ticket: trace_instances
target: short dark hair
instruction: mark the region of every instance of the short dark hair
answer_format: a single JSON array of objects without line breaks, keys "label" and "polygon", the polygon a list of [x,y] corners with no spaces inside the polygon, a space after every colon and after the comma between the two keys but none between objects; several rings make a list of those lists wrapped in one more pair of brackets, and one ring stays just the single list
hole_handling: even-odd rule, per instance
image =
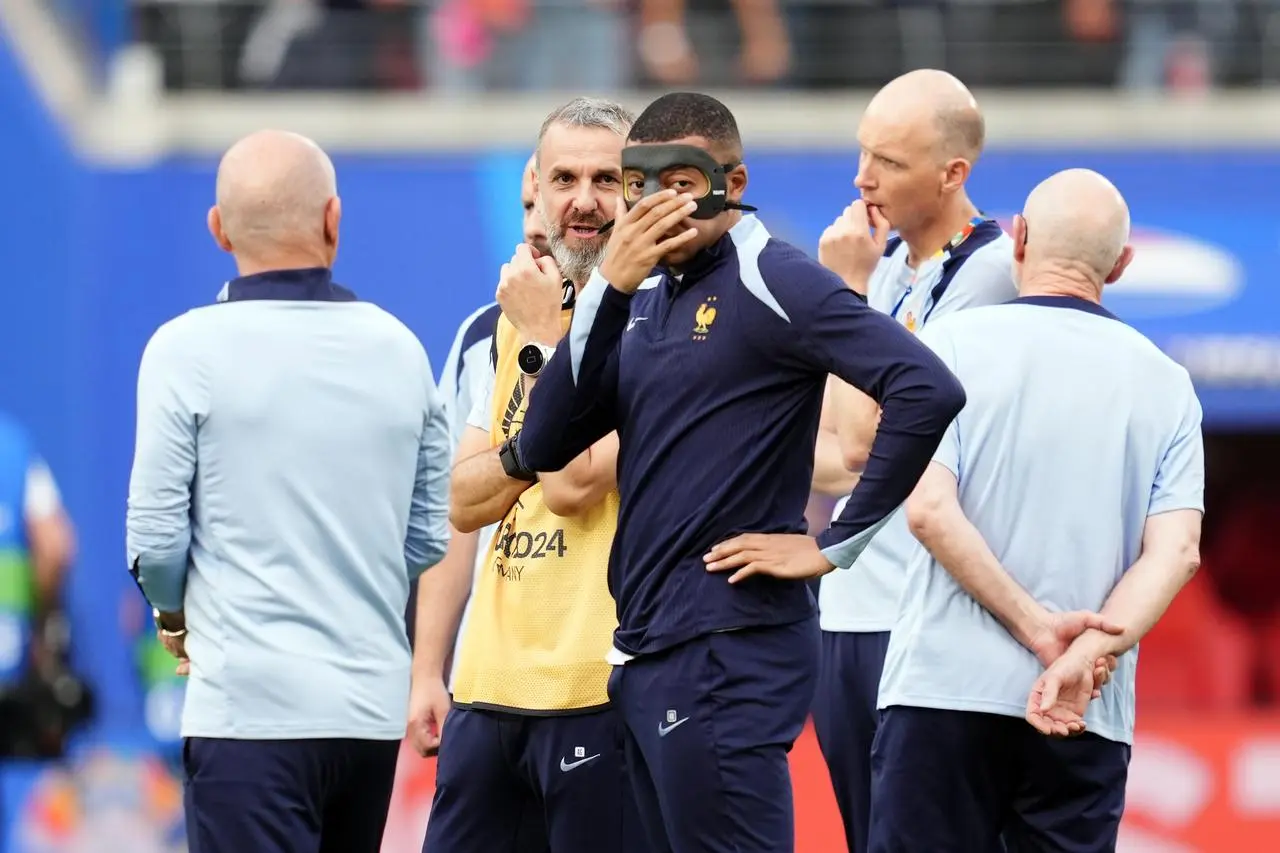
[{"label": "short dark hair", "polygon": [[737,124],[732,112],[720,101],[705,94],[690,92],[680,92],[663,95],[653,102],[637,117],[630,130],[627,140],[637,143],[660,143],[695,136],[704,138],[714,146],[734,155],[741,156],[742,144]]}]

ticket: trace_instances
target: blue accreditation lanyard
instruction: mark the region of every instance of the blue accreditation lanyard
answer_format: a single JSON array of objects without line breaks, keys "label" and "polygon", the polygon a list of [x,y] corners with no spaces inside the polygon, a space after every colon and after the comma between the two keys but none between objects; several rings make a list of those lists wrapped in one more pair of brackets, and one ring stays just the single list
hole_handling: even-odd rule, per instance
[{"label": "blue accreditation lanyard", "polygon": [[[947,244],[924,263],[929,263],[941,257],[941,263],[945,263],[952,251],[966,240],[980,224],[987,221],[987,217],[979,215],[970,219],[964,228],[954,236]],[[891,318],[898,320],[898,313],[913,291],[919,275],[918,271],[912,274],[911,282],[900,297],[890,313]],[[915,323],[911,322],[908,326],[909,330],[915,332]],[[929,312],[925,312],[920,322],[922,326]]]}]

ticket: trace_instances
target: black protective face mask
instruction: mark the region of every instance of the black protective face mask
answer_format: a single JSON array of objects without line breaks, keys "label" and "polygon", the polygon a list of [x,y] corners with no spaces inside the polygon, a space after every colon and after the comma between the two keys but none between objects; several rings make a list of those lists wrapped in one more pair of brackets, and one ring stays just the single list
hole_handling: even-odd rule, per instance
[{"label": "black protective face mask", "polygon": [[[705,150],[695,146],[679,144],[645,144],[624,147],[622,153],[623,191],[626,205],[629,210],[644,197],[664,190],[663,174],[678,168],[691,172],[699,178],[691,192],[697,203],[697,208],[690,216],[695,219],[712,219],[728,208],[752,212],[757,208],[728,200],[726,174],[737,167],[738,163],[720,164]],[[643,180],[643,188],[635,186]]]}]

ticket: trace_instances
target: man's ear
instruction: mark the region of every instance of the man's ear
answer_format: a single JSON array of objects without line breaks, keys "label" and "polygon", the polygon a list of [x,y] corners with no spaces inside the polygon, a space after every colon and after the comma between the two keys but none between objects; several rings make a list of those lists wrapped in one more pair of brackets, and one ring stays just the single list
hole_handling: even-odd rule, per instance
[{"label": "man's ear", "polygon": [[963,158],[955,158],[945,164],[942,189],[944,193],[953,193],[962,189],[971,172],[972,164]]},{"label": "man's ear", "polygon": [[1021,214],[1015,214],[1013,218],[1012,227],[1013,232],[1012,237],[1013,242],[1014,262],[1019,263],[1024,262],[1026,253],[1026,243],[1028,236],[1028,229],[1026,221]]},{"label": "man's ear", "polygon": [[728,201],[740,202],[745,192],[748,182],[748,174],[746,165],[741,163],[726,175],[726,197]]},{"label": "man's ear", "polygon": [[324,217],[325,241],[331,246],[336,246],[338,242],[339,228],[341,216],[341,203],[339,197],[335,196],[327,200]]},{"label": "man's ear", "polygon": [[223,251],[230,253],[234,251],[231,243],[225,233],[220,212],[216,205],[208,210],[207,220],[207,224],[209,231],[215,242]]},{"label": "man's ear", "polygon": [[1120,279],[1134,258],[1135,252],[1133,245],[1126,245],[1122,251],[1120,256],[1110,273],[1104,281],[1104,285],[1109,285],[1114,283]]}]

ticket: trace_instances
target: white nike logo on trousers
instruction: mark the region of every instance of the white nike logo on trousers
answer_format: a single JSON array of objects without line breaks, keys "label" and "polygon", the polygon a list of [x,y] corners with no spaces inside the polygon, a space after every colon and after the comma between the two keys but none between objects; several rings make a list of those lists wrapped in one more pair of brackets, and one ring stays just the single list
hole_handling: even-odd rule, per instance
[{"label": "white nike logo on trousers", "polygon": [[686,717],[666,725],[666,724],[660,722],[658,725],[658,732],[660,737],[664,737],[673,730],[681,725],[690,718]]},{"label": "white nike logo on trousers", "polygon": [[597,754],[577,760],[571,763],[567,762],[562,756],[560,763],[560,769],[564,772],[568,772],[601,756]]}]

